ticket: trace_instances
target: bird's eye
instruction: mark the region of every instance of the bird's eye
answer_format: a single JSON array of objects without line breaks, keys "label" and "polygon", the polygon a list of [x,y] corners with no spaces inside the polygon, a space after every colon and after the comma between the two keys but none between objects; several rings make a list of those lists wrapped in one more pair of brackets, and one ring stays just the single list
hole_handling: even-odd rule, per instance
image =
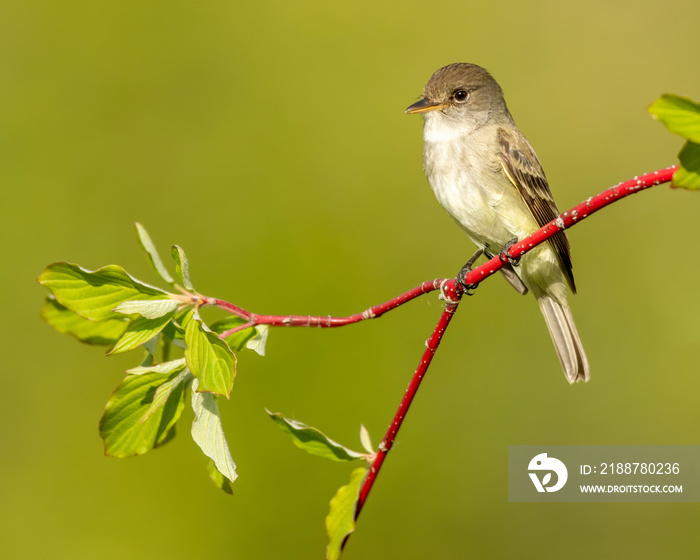
[{"label": "bird's eye", "polygon": [[454,92],[453,97],[457,102],[465,102],[468,97],[468,92],[464,90],[460,89]]}]

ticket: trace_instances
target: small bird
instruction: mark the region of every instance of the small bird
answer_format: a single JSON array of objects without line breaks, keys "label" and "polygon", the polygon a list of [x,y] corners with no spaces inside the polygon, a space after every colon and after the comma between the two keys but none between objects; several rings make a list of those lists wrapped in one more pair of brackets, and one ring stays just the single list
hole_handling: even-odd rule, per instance
[{"label": "small bird", "polygon": [[[406,113],[421,113],[424,118],[424,140],[423,163],[425,174],[438,201],[475,244],[489,256],[499,253],[557,217],[559,213],[537,155],[515,123],[506,105],[501,87],[486,70],[476,64],[454,63],[437,70],[425,86],[422,99],[407,108]],[[589,365],[567,301],[564,278],[572,291],[576,293],[568,239],[561,230],[550,239],[524,255],[516,267],[514,262],[501,269],[507,280],[522,294],[531,291],[537,299],[566,377],[570,383],[581,380],[588,381],[590,376]]]}]

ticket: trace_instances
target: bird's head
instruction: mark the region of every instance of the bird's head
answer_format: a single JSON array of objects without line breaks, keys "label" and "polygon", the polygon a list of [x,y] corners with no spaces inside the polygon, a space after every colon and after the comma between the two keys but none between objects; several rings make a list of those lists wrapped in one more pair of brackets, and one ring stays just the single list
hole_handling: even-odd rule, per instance
[{"label": "bird's head", "polygon": [[427,121],[438,118],[444,126],[458,126],[473,130],[486,123],[491,117],[508,114],[501,88],[486,70],[478,65],[466,63],[454,63],[439,69],[431,77],[424,89],[422,99],[407,108],[406,112],[410,114],[421,113]]}]

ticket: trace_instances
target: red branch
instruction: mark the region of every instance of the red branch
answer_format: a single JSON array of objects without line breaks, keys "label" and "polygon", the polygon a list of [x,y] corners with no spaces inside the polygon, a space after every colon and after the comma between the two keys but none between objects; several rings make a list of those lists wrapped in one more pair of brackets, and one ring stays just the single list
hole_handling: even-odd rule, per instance
[{"label": "red branch", "polygon": [[[670,181],[678,166],[678,165],[641,175],[610,188],[595,196],[591,197],[570,210],[565,212],[532,234],[511,247],[508,252],[511,258],[517,258],[556,234],[558,231],[570,228],[597,211],[617,201],[630,195],[660,184]],[[467,275],[466,282],[470,284],[477,284],[498,271],[504,265],[498,256],[475,269]],[[445,294],[449,299],[457,297],[452,283],[452,291],[448,290]]]},{"label": "red branch", "polygon": [[403,397],[394,418],[378,448],[378,451],[361,488],[355,512],[355,519],[357,519],[372,487],[385,458],[392,446],[399,430],[436,351],[449,324],[459,304],[459,300],[452,303],[448,303],[441,316],[435,329],[426,344],[426,349]]},{"label": "red branch", "polygon": [[[231,332],[256,325],[333,327],[346,325],[377,317],[423,294],[440,289],[448,303],[427,343],[427,347],[406,391],[392,422],[387,431],[360,490],[354,518],[359,516],[386,456],[393,444],[418,389],[462,296],[461,291],[455,288],[455,280],[437,279],[423,284],[389,301],[352,316],[342,317],[256,315],[222,300],[206,298],[206,304],[218,306],[246,319],[247,323],[220,336],[225,337]],[[619,184],[581,203],[511,247],[508,253],[511,258],[517,258],[548,239],[559,231],[570,228],[595,212],[627,196],[662,183],[669,182],[678,166],[668,168],[645,174]],[[467,284],[477,284],[495,273],[505,264],[500,257],[496,256],[473,270],[466,277]]]},{"label": "red branch", "polygon": [[258,315],[244,310],[223,300],[212,298],[206,298],[206,303],[226,310],[248,321],[247,322],[222,334],[220,337],[224,338],[237,331],[257,325],[321,327],[336,327],[356,323],[364,320],[377,318],[386,313],[424,294],[443,288],[445,284],[451,281],[447,279],[436,279],[424,283],[388,301],[370,308],[360,313],[345,317],[319,316],[307,316],[291,315],[287,316],[267,315]]}]

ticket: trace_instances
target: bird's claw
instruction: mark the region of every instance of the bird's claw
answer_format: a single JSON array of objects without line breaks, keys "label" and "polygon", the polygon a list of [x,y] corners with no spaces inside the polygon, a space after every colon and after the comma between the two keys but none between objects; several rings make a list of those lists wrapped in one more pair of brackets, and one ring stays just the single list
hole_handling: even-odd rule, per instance
[{"label": "bird's claw", "polygon": [[466,282],[466,277],[472,269],[472,267],[478,258],[484,253],[484,249],[479,249],[460,270],[456,277],[455,288],[464,295],[470,296],[474,294],[474,290],[477,288],[478,284],[471,284]]},{"label": "bird's claw", "polygon": [[517,244],[519,239],[514,238],[504,244],[499,254],[499,259],[505,264],[510,264],[511,266],[515,266],[519,264],[520,260],[520,255],[516,258],[512,258],[509,253],[510,248]]}]

